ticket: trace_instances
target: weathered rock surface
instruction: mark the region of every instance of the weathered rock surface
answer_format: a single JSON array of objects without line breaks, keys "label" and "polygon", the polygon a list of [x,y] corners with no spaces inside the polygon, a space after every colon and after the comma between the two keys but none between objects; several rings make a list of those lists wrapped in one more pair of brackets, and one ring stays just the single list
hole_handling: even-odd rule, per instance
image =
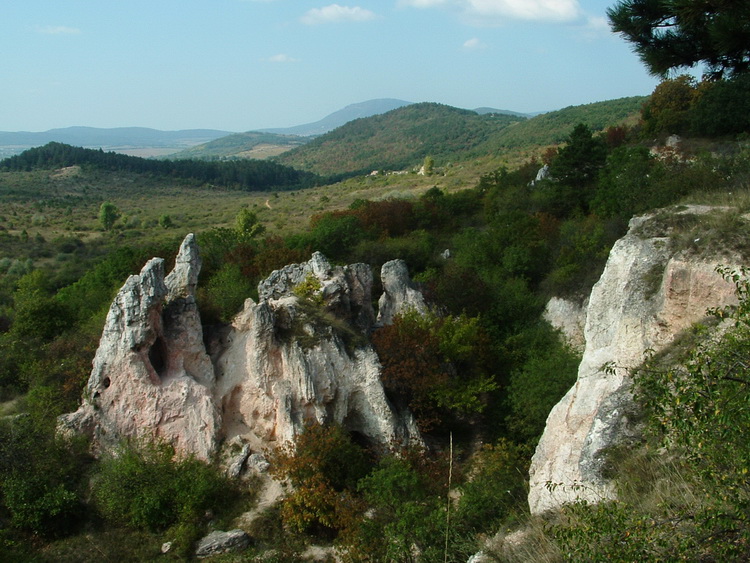
[{"label": "weathered rock surface", "polygon": [[[209,460],[224,440],[240,439],[241,447],[226,469],[239,476],[252,452],[295,438],[307,422],[337,422],[384,448],[394,442],[422,441],[410,414],[397,412],[386,398],[380,378],[380,363],[366,336],[375,324],[371,299],[372,273],[364,263],[333,268],[321,253],[315,253],[309,262],[291,265],[274,273],[259,285],[259,304],[250,300],[208,356],[194,294],[201,265],[195,238],[188,234],[180,249],[173,271],[165,277],[162,259],[149,260],[139,275],[131,276],[117,295],[109,312],[83,402],[78,411],[61,416],[58,425],[62,432],[84,432],[92,437],[96,448],[109,451],[124,439],[141,437],[165,439],[180,452]],[[294,289],[304,282],[313,295],[295,295]]]},{"label": "weathered rock surface", "polygon": [[76,412],[60,417],[59,425],[62,430],[85,432],[94,438],[94,444],[101,449],[112,449],[124,438],[156,437],[173,443],[178,450],[207,460],[216,449],[221,417],[213,398],[213,367],[204,347],[202,331],[194,296],[195,284],[200,266],[194,238],[190,234],[182,244],[174,270],[167,278],[169,286],[165,283],[163,259],[151,259],[138,274],[131,276],[117,295],[109,310],[82,406]]},{"label": "weathered rock surface", "polygon": [[384,263],[381,269],[381,279],[384,292],[379,300],[377,321],[378,325],[391,325],[395,316],[409,310],[414,310],[420,313],[424,313],[428,310],[422,294],[414,285],[409,276],[407,265],[403,260],[398,259]]},{"label": "weathered rock surface", "polygon": [[588,300],[581,304],[572,300],[556,297],[552,297],[547,304],[543,316],[552,326],[560,331],[566,343],[574,350],[578,352],[583,352],[585,345],[584,331],[586,316],[586,309],[588,304]]},{"label": "weathered rock surface", "polygon": [[[732,265],[738,263],[736,257],[712,253],[697,254],[672,250],[667,237],[638,234],[653,218],[641,217],[632,220],[628,234],[614,245],[604,272],[591,293],[584,330],[586,344],[576,383],[550,413],[546,426],[531,463],[529,502],[531,513],[540,513],[579,498],[594,502],[613,497],[612,485],[602,475],[604,450],[612,446],[625,443],[639,432],[632,424],[634,409],[630,387],[629,370],[641,364],[648,349],[658,351],[668,345],[679,333],[705,317],[707,308],[736,302],[733,286],[714,271],[718,264]],[[688,214],[704,210],[690,208]]]},{"label": "weathered rock surface", "polygon": [[[397,441],[419,440],[419,434],[410,415],[396,412],[386,398],[380,378],[380,364],[376,354],[364,337],[364,332],[371,327],[373,315],[370,300],[372,278],[369,268],[361,264],[334,268],[317,252],[308,263],[289,266],[273,274],[259,286],[260,303],[247,300],[244,310],[235,318],[225,349],[216,359],[218,379],[217,394],[225,413],[232,413],[225,421],[225,436],[251,434],[264,443],[289,441],[309,423],[337,422],[381,446]],[[293,294],[292,289],[311,275],[317,279],[320,287],[313,299],[306,302]],[[324,321],[329,314],[340,320],[349,320],[355,331],[339,330]]]},{"label": "weathered rock surface", "polygon": [[200,558],[204,558],[220,554],[241,551],[247,548],[251,543],[250,538],[247,533],[239,529],[235,529],[228,531],[214,531],[207,536],[201,539],[196,550],[196,557]]}]

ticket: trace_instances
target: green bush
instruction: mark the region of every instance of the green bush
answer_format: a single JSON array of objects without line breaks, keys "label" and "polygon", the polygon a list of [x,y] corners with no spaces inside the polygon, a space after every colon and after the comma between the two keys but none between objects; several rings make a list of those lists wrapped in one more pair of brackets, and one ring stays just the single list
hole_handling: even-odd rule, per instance
[{"label": "green bush", "polygon": [[364,450],[353,442],[345,430],[338,424],[322,425],[310,423],[297,438],[295,444],[287,444],[274,452],[270,458],[273,476],[289,480],[296,489],[283,500],[281,512],[284,523],[299,532],[307,532],[326,537],[334,536],[352,526],[361,512],[360,502],[353,496],[357,483],[369,470],[368,458]]},{"label": "green bush", "polygon": [[313,218],[309,235],[309,241],[315,251],[319,251],[332,260],[342,260],[355,246],[359,242],[367,237],[366,233],[359,218],[349,212],[340,212],[338,213],[329,213]]},{"label": "green bush", "polygon": [[462,493],[454,520],[457,526],[473,532],[495,532],[497,527],[515,511],[521,512],[525,511],[526,495],[525,484],[528,470],[529,450],[503,439],[492,445],[485,445],[481,451],[473,457],[469,471],[470,479],[460,487]]},{"label": "green bush", "polygon": [[205,319],[212,321],[231,322],[232,318],[242,309],[245,300],[253,294],[253,288],[250,282],[243,274],[239,266],[233,263],[226,263],[209,279],[205,289],[199,289],[198,297],[200,301],[202,315]]},{"label": "green bush", "polygon": [[31,417],[23,415],[0,421],[0,488],[2,502],[10,517],[10,523],[17,528],[48,536],[69,533],[81,523],[84,512],[82,498],[85,486],[86,469],[89,459],[86,453],[86,444],[78,442],[68,442],[55,438],[53,430],[39,427]]},{"label": "green bush", "polygon": [[351,546],[354,555],[361,555],[364,561],[411,561],[417,551],[421,554],[420,561],[442,561],[446,518],[444,498],[436,495],[431,484],[426,482],[426,475],[420,473],[408,459],[388,456],[382,459],[372,473],[359,482],[358,489],[373,511],[372,516],[362,519]]},{"label": "green bush", "polygon": [[604,217],[619,217],[626,221],[636,214],[670,203],[672,194],[658,188],[658,180],[667,172],[650,153],[646,147],[638,146],[634,147],[626,146],[617,148],[609,155],[605,166],[600,173],[597,187],[592,206],[594,211]]},{"label": "green bush", "polygon": [[750,76],[744,75],[728,80],[700,84],[698,88],[697,95],[690,113],[690,127],[693,134],[713,137],[727,135],[733,135],[750,131]]},{"label": "green bush", "polygon": [[580,357],[562,343],[558,334],[545,323],[529,329],[516,338],[524,342],[519,347],[524,357],[516,368],[512,370],[505,392],[508,411],[506,422],[508,428],[516,440],[533,443],[538,439],[544,429],[547,417],[552,408],[565,394],[575,381]]},{"label": "green bush", "polygon": [[100,470],[94,483],[93,494],[96,505],[104,517],[113,522],[147,530],[163,530],[178,523],[189,524],[200,520],[207,509],[218,510],[225,506],[232,496],[231,486],[218,470],[194,458],[174,459],[174,451],[170,446],[161,444],[145,444],[138,446],[122,446],[115,454],[102,459]]}]

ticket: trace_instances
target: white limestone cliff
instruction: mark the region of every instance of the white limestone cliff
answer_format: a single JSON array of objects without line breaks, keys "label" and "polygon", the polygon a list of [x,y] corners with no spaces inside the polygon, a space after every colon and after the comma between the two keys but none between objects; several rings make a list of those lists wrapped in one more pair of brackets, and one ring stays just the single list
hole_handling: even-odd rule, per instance
[{"label": "white limestone cliff", "polygon": [[[109,311],[82,405],[77,411],[59,417],[60,432],[89,434],[97,451],[113,450],[121,441],[141,437],[169,441],[179,453],[210,460],[223,441],[237,440],[257,451],[294,438],[307,423],[336,421],[379,447],[388,447],[394,442],[422,442],[410,413],[397,412],[387,399],[380,379],[380,363],[366,336],[375,324],[371,300],[372,274],[365,264],[333,268],[321,253],[315,253],[309,262],[291,265],[273,273],[259,285],[259,304],[249,300],[208,357],[195,294],[201,263],[194,235],[188,235],[180,248],[173,271],[165,276],[162,258],[151,259],[138,275],[131,276],[117,295]],[[297,296],[294,289],[313,278],[314,295]]]},{"label": "white limestone cliff", "polygon": [[[648,350],[659,351],[672,342],[679,333],[705,317],[707,309],[737,302],[733,287],[714,270],[718,264],[737,267],[737,256],[717,251],[697,253],[692,250],[674,250],[666,231],[654,233],[656,220],[653,215],[632,219],[628,233],[614,245],[602,276],[592,289],[587,310],[584,333],[585,348],[575,384],[549,414],[544,432],[531,462],[528,504],[532,513],[538,514],[579,498],[594,502],[613,497],[615,493],[611,484],[602,474],[605,450],[612,446],[625,443],[637,436],[638,429],[633,426],[634,405],[632,400],[630,371],[641,363]],[[705,209],[693,208],[680,212],[688,214],[705,213]]]},{"label": "white limestone cliff", "polygon": [[[380,378],[381,366],[374,350],[363,337],[356,347],[345,340],[361,337],[371,328],[373,315],[370,299],[372,276],[370,270],[362,264],[333,268],[321,253],[315,253],[309,262],[288,266],[274,273],[259,286],[260,303],[247,300],[244,310],[234,319],[225,349],[217,358],[218,385],[217,392],[225,413],[231,413],[231,419],[225,420],[225,437],[252,436],[261,443],[282,443],[292,439],[308,423],[336,422],[368,439],[375,445],[386,447],[395,442],[421,441],[415,424],[409,413],[398,413],[387,399]],[[315,295],[312,313],[291,290],[309,276],[314,276],[320,286]],[[320,315],[334,314],[338,319],[348,319],[360,334],[340,333],[320,320]]]}]

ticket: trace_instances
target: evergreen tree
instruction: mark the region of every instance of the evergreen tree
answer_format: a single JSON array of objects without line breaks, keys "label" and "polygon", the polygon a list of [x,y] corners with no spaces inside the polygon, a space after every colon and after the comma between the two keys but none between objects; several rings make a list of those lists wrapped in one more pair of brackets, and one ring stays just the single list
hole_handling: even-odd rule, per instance
[{"label": "evergreen tree", "polygon": [[612,30],[620,33],[634,45],[634,49],[652,74],[665,77],[672,71],[694,67],[700,64],[705,65],[707,76],[714,80],[742,74],[750,71],[750,10],[746,0],[622,0],[607,11]]}]

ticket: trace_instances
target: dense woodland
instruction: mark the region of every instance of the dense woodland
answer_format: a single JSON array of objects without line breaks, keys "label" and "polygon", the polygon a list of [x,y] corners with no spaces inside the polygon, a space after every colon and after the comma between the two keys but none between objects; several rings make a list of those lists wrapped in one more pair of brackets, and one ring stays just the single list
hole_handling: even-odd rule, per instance
[{"label": "dense woodland", "polygon": [[259,160],[237,160],[229,162],[217,163],[193,160],[157,160],[140,158],[112,152],[76,147],[56,142],[52,142],[40,147],[27,150],[20,154],[4,160],[0,165],[0,170],[11,171],[29,171],[33,169],[51,169],[75,166],[86,166],[113,172],[127,172],[188,180],[203,184],[211,184],[251,191],[287,190],[308,187],[314,184],[318,180],[314,174],[302,172],[271,162]]},{"label": "dense woodland", "polygon": [[[393,456],[368,450],[338,427],[310,427],[295,444],[271,454],[273,473],[293,484],[295,491],[252,523],[253,547],[240,560],[295,561],[309,544],[340,546],[350,561],[465,561],[495,532],[528,522],[525,485],[529,460],[550,410],[575,380],[578,357],[540,316],[547,298],[554,295],[583,298],[601,273],[609,251],[634,214],[686,201],[733,203],[741,214],[750,211],[749,81],[742,75],[729,80],[696,84],[685,76],[660,83],[637,118],[625,122],[616,109],[608,122],[572,124],[560,144],[550,143],[519,167],[500,166],[458,189],[447,191],[435,186],[417,195],[354,200],[347,208],[313,214],[307,226],[282,235],[260,220],[259,210],[239,207],[234,225],[203,228],[197,235],[204,263],[198,296],[203,322],[208,328],[228,322],[269,272],[320,250],[336,263],[367,262],[377,275],[384,261],[403,257],[431,304],[429,316],[405,315],[372,335],[390,400],[410,407],[431,448],[427,451],[404,450]],[[98,208],[100,238],[61,236],[52,240],[17,230],[19,206],[29,203],[43,216],[47,200],[21,179],[77,165],[85,182],[104,172],[149,176],[150,187],[170,176],[191,180],[178,191],[183,199],[201,182],[252,190],[300,188],[317,178],[270,163],[247,162],[211,163],[150,161],[52,144],[0,162],[3,209],[0,230],[0,558],[9,561],[45,561],[186,559],[207,527],[225,528],[256,501],[253,482],[229,482],[217,468],[192,459],[176,460],[164,444],[124,444],[118,457],[91,458],[86,443],[62,440],[54,434],[55,416],[78,407],[107,309],[119,286],[151,256],[173,257],[182,234],[165,218],[160,239],[126,237],[130,225],[104,200]],[[533,522],[538,553],[519,555],[519,560],[742,560],[750,554],[750,493],[746,477],[750,453],[742,432],[747,422],[748,284],[742,274],[726,273],[738,284],[742,306],[715,314],[736,317],[736,326],[712,353],[685,346],[689,360],[680,376],[660,358],[652,358],[637,383],[651,431],[639,452],[613,452],[612,463],[622,474],[623,500],[596,506],[576,504],[547,522]],[[465,136],[450,141],[475,147],[486,140],[483,120],[456,109],[450,119],[465,119]],[[451,159],[451,145],[441,145],[445,153],[424,151],[405,156],[401,166],[419,166],[426,155],[435,158],[435,185]],[[714,226],[711,235],[716,245],[747,245],[736,224]],[[683,135],[681,153],[656,155],[649,149],[675,132]],[[57,193],[48,200],[64,210],[92,202]],[[653,501],[655,475],[667,476],[670,494]],[[410,106],[402,110],[416,113],[405,142],[423,126],[419,112],[434,108]],[[333,144],[340,130],[298,150]],[[351,124],[363,137],[376,120]],[[549,176],[534,182],[541,166],[549,165]],[[687,405],[684,416],[675,414],[675,400]],[[165,540],[175,545],[165,556],[158,553]],[[656,455],[666,443],[673,455]],[[715,364],[732,366],[717,376]]]}]

